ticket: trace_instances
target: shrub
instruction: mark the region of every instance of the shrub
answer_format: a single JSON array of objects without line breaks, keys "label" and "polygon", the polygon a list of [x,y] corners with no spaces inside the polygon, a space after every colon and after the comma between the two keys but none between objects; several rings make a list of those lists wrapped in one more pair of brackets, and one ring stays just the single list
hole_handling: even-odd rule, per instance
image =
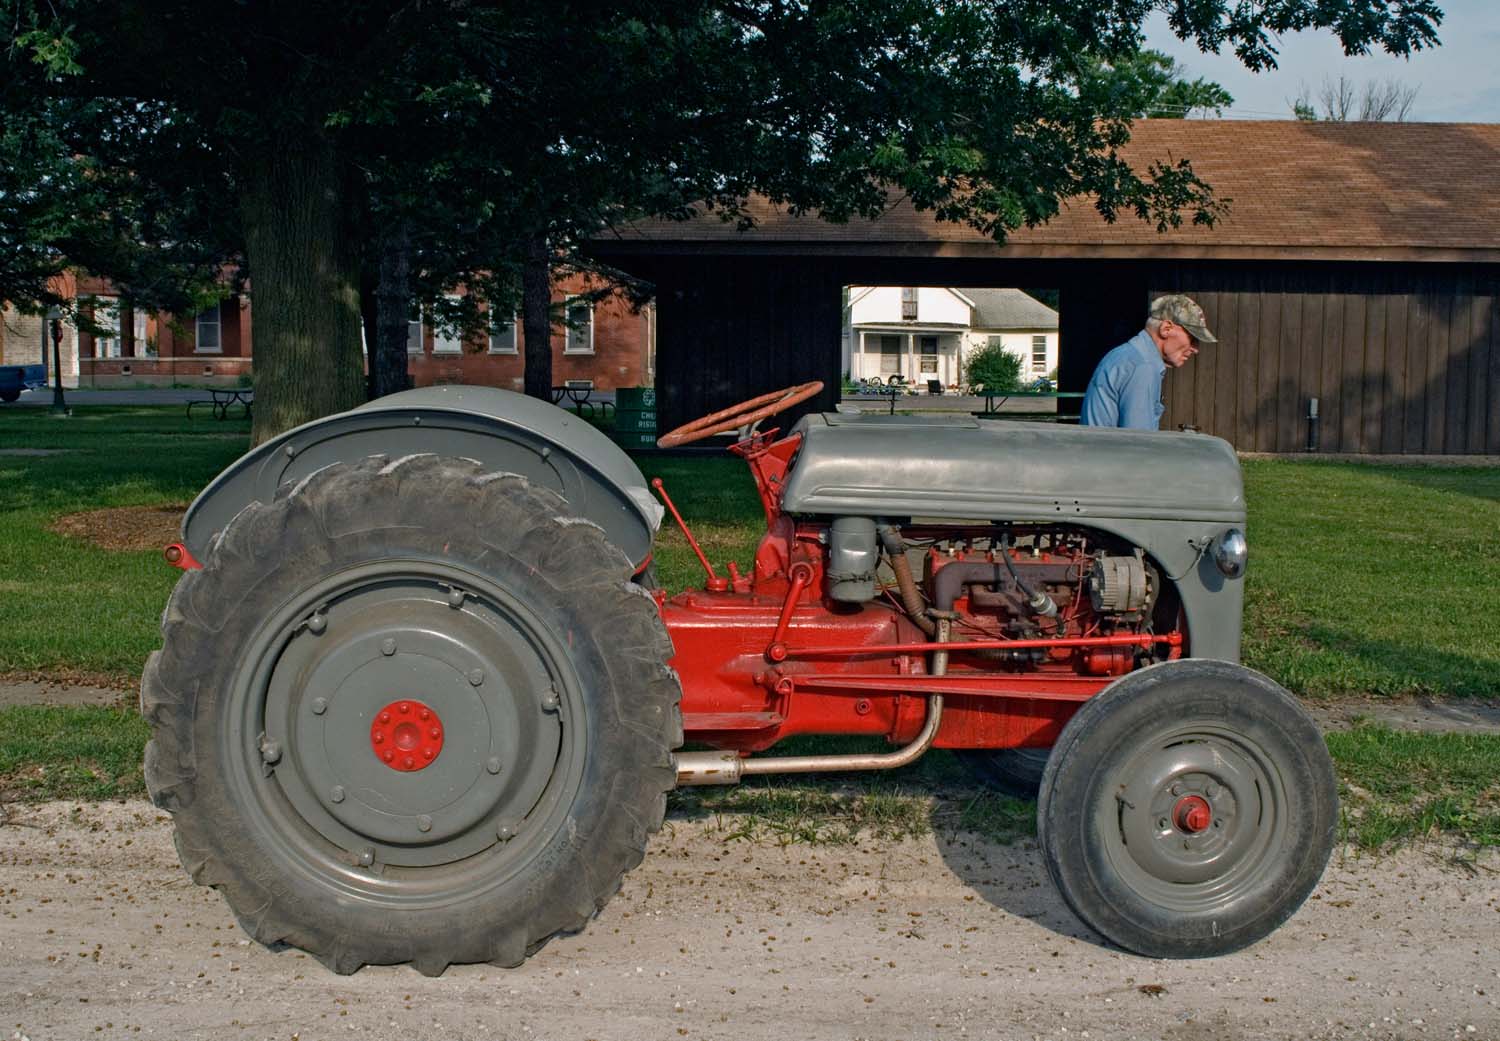
[{"label": "shrub", "polygon": [[999,344],[988,344],[969,353],[964,366],[965,379],[972,391],[981,389],[990,393],[1001,393],[1017,391],[1020,386],[1023,362],[1020,356],[1006,351]]}]

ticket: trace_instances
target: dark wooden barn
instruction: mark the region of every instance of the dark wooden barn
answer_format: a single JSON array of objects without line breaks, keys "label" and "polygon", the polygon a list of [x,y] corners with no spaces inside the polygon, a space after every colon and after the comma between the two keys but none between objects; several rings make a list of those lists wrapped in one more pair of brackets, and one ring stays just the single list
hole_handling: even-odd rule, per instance
[{"label": "dark wooden barn", "polygon": [[657,383],[663,425],[671,425],[767,390],[820,377],[831,386],[820,406],[831,407],[840,376],[841,288],[846,285],[1012,286],[1060,290],[1061,390],[1082,390],[1102,353],[1140,329],[1150,297],[1169,290],[1198,298],[1221,341],[1166,378],[1164,428],[1189,423],[1249,451],[1293,452],[1304,449],[1310,399],[1319,399],[1319,449],[1351,453],[1500,453],[1500,125],[1335,123],[1150,120],[1138,123],[1127,155],[1134,165],[1186,158],[1230,205],[1229,215],[1213,227],[1187,226],[1164,233],[1129,217],[1108,225],[1084,202],[1075,202],[1045,227],[1016,233],[1003,247],[963,226],[941,223],[897,200],[879,220],[836,225],[755,203],[756,228],[743,233],[713,217],[638,225],[595,246],[602,257],[658,286]]}]

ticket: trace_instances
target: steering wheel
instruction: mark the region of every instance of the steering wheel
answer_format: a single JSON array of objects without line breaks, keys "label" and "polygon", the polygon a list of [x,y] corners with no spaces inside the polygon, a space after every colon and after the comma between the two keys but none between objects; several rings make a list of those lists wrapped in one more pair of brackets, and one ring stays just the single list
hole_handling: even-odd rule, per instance
[{"label": "steering wheel", "polygon": [[821,381],[816,380],[765,394],[692,421],[676,428],[657,439],[658,448],[670,448],[698,441],[713,435],[740,428],[751,428],[761,420],[784,411],[810,398],[823,390],[825,384]]}]

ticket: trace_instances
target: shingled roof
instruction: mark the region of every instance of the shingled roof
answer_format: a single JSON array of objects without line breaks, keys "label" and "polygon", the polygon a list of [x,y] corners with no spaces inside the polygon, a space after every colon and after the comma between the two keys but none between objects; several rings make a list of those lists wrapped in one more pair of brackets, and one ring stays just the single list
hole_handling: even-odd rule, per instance
[{"label": "shingled roof", "polygon": [[881,218],[833,225],[813,217],[794,217],[763,199],[750,201],[758,227],[742,233],[714,217],[641,223],[624,230],[604,250],[778,251],[865,255],[1111,258],[1150,256],[1243,259],[1413,260],[1500,261],[1500,124],[1350,123],[1284,121],[1144,120],[1137,122],[1125,157],[1139,170],[1156,160],[1190,159],[1196,172],[1230,203],[1229,214],[1212,227],[1188,225],[1163,233],[1130,215],[1108,224],[1085,199],[1073,200],[1047,225],[1014,233],[1003,248],[967,226],[938,221],[897,197]]}]

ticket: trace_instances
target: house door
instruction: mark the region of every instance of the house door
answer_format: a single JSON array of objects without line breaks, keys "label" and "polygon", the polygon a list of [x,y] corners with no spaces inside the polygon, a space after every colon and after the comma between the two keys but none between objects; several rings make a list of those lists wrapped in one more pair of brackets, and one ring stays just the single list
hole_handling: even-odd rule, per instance
[{"label": "house door", "polygon": [[903,337],[896,335],[881,335],[880,340],[880,362],[879,375],[883,377],[901,374],[901,361],[903,342]]},{"label": "house door", "polygon": [[931,378],[937,378],[939,370],[938,363],[938,338],[934,336],[921,336],[919,342],[919,354],[920,374],[922,379]]}]

